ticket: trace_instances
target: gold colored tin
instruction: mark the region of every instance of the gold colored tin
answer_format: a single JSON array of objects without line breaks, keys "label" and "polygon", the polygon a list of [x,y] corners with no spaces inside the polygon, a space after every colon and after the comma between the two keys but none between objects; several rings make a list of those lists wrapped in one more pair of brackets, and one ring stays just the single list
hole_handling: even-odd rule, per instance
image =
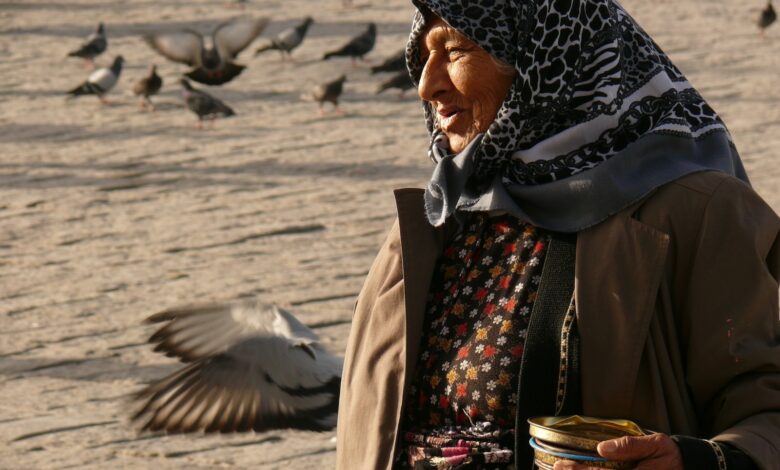
[{"label": "gold colored tin", "polygon": [[528,433],[538,441],[558,445],[575,450],[591,452],[595,453],[599,442],[625,436],[642,436],[647,434],[640,427],[631,421],[625,420],[599,419],[575,415],[564,417],[540,417],[528,419],[530,426]]},{"label": "gold colored tin", "polygon": [[575,415],[563,417],[539,417],[529,419],[529,434],[535,439],[534,456],[536,466],[541,469],[550,468],[557,460],[577,460],[589,466],[612,469],[629,469],[633,467],[634,462],[612,461],[602,459],[590,460],[599,457],[597,450],[598,444],[603,441],[625,436],[642,436],[647,434],[636,424],[628,420],[599,419]]}]

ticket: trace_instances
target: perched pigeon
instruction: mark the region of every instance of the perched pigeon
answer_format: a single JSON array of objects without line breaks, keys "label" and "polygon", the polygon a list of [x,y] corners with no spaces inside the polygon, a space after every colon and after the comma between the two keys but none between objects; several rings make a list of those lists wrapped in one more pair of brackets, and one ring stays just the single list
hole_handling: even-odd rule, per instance
[{"label": "perched pigeon", "polygon": [[353,66],[356,58],[361,58],[372,50],[375,44],[376,38],[376,25],[373,23],[369,23],[367,30],[352,39],[342,47],[336,50],[327,53],[323,56],[323,60],[326,60],[332,57],[352,57]]},{"label": "perched pigeon", "polygon": [[406,67],[405,50],[402,50],[397,53],[389,57],[384,62],[377,66],[371,67],[371,73],[374,74],[381,72],[390,72],[405,71]]},{"label": "perched pigeon", "polygon": [[258,55],[268,50],[279,50],[283,58],[290,56],[292,51],[300,45],[305,37],[310,26],[313,22],[312,17],[306,17],[303,22],[296,26],[283,31],[267,44],[256,49],[255,55]]},{"label": "perched pigeon", "polygon": [[414,88],[414,86],[411,80],[408,72],[404,70],[394,75],[380,85],[377,89],[376,94],[380,94],[389,89],[395,88],[401,90],[401,96],[403,96],[407,90]]},{"label": "perched pigeon", "polygon": [[78,57],[83,59],[88,63],[94,66],[94,58],[106,51],[108,43],[106,37],[103,23],[101,22],[94,33],[90,34],[80,48],[68,53],[68,57]]},{"label": "perched pigeon", "polygon": [[329,102],[333,104],[336,112],[341,113],[338,107],[338,101],[343,89],[343,85],[346,80],[346,75],[342,75],[335,80],[315,86],[311,91],[310,98],[319,103],[320,114],[324,114],[324,103]]},{"label": "perched pigeon", "polygon": [[115,58],[113,64],[107,68],[101,68],[96,70],[90,74],[86,81],[66,93],[74,97],[90,94],[97,95],[102,103],[107,104],[104,95],[114,87],[118,80],[121,73],[124,60],[121,55]]},{"label": "perched pigeon", "polygon": [[757,23],[762,35],[764,34],[765,29],[772,25],[777,19],[777,14],[770,0],[767,5],[762,11]]},{"label": "perched pigeon", "polygon": [[141,430],[176,433],[197,432],[236,432],[288,428],[321,431],[335,428],[343,360],[331,354],[320,345],[318,336],[290,313],[274,305],[263,304],[257,301],[244,301],[228,305],[209,305],[168,310],[149,317],[146,322],[163,324],[149,339],[157,351],[187,363],[181,369],[141,390],[135,397],[141,408],[133,416],[134,421],[141,422]]},{"label": "perched pigeon", "polygon": [[133,85],[133,93],[137,96],[142,97],[141,106],[144,109],[148,104],[154,111],[154,106],[150,99],[150,96],[154,95],[161,89],[163,82],[161,77],[156,72],[156,65],[151,65],[148,75],[142,78]]},{"label": "perched pigeon", "polygon": [[184,89],[183,94],[186,103],[189,109],[198,116],[198,128],[202,128],[202,120],[213,120],[219,117],[227,117],[234,116],[235,112],[228,106],[218,99],[203,91],[194,88],[186,79],[182,78],[180,83]]},{"label": "perched pigeon", "polygon": [[173,61],[183,63],[194,68],[184,75],[198,82],[209,85],[219,85],[229,82],[242,72],[246,66],[232,62],[239,53],[251,44],[264,29],[269,22],[267,18],[254,19],[250,18],[238,18],[219,24],[210,36],[204,36],[197,32],[189,29],[171,33],[158,33],[145,36],[145,40],[152,48],[165,57]]}]

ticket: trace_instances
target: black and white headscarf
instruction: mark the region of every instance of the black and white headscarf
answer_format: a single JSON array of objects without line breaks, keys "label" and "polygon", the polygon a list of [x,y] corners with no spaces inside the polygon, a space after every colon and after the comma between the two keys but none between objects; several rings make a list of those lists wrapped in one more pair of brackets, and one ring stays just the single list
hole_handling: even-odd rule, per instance
[{"label": "black and white headscarf", "polygon": [[429,220],[437,226],[456,210],[505,210],[546,229],[571,232],[593,225],[634,202],[661,185],[692,172],[714,169],[748,180],[725,125],[684,76],[616,0],[412,0],[417,8],[407,49],[407,66],[416,85],[422,73],[418,43],[426,27],[424,10],[432,12],[500,60],[514,66],[517,75],[491,127],[458,156],[448,154],[444,134],[437,128],[433,109],[424,102],[425,115],[431,138],[430,155],[438,165],[425,196]]}]

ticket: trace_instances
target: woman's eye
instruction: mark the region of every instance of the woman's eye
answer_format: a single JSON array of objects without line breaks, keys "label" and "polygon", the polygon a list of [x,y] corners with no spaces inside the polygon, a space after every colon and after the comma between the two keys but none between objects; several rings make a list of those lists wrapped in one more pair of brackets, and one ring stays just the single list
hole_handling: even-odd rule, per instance
[{"label": "woman's eye", "polygon": [[447,48],[447,54],[451,57],[458,57],[463,55],[468,51],[464,48],[456,47],[450,47],[452,48]]}]

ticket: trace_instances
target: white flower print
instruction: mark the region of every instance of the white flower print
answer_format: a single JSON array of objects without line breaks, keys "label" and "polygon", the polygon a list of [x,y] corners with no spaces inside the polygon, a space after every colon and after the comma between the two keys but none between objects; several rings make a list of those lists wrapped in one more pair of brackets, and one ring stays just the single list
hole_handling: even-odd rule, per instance
[{"label": "white flower print", "polygon": [[448,384],[445,389],[445,393],[448,395],[450,395],[452,391],[452,385],[450,384]]},{"label": "white flower print", "polygon": [[526,248],[530,248],[534,244],[533,240],[529,239],[527,239],[523,242],[523,246]]},{"label": "white flower print", "polygon": [[463,258],[466,256],[467,252],[467,250],[465,249],[463,249],[458,252],[458,257],[462,259]]},{"label": "white flower print", "polygon": [[420,355],[423,360],[427,360],[428,359],[430,355],[429,351],[426,351]]},{"label": "white flower print", "polygon": [[540,275],[536,275],[532,277],[532,282],[537,285],[540,283],[541,277]]},{"label": "white flower print", "polygon": [[493,281],[492,277],[491,279],[487,279],[484,284],[485,287],[488,288],[492,286],[494,281]]},{"label": "white flower print", "polygon": [[489,391],[493,391],[496,388],[497,384],[495,380],[491,380],[487,382],[486,387]]},{"label": "white flower print", "polygon": [[515,286],[515,292],[519,292],[523,290],[524,286],[524,283],[520,282]]},{"label": "white flower print", "polygon": [[469,361],[467,360],[465,360],[461,362],[459,366],[461,370],[463,370],[467,369],[470,365]]},{"label": "white flower print", "polygon": [[483,352],[485,345],[483,344],[478,344],[475,349],[475,352],[480,354]]},{"label": "white flower print", "polygon": [[432,394],[430,398],[430,402],[433,406],[434,405],[437,403],[438,399],[436,394]]},{"label": "white flower print", "polygon": [[509,298],[503,297],[498,301],[499,306],[504,307],[506,304]]},{"label": "white flower print", "polygon": [[476,309],[472,309],[469,313],[469,318],[473,318],[477,316],[478,314],[478,310]]},{"label": "white flower print", "polygon": [[470,295],[473,291],[472,287],[468,286],[466,286],[462,288],[462,292],[464,296]]},{"label": "white flower print", "polygon": [[517,254],[512,254],[507,260],[509,264],[515,264],[518,260],[519,258]]},{"label": "white flower print", "polygon": [[522,330],[518,332],[518,336],[521,338],[525,338],[527,333],[527,330]]},{"label": "white flower print", "polygon": [[539,259],[538,257],[534,257],[530,259],[528,263],[528,266],[537,266],[539,263]]},{"label": "white flower print", "polygon": [[481,367],[482,372],[487,372],[491,370],[492,366],[490,363],[483,363]]},{"label": "white flower print", "polygon": [[495,296],[495,294],[494,293],[490,293],[486,298],[486,302],[492,302]]},{"label": "white flower print", "polygon": [[478,401],[481,395],[480,392],[475,390],[472,394],[472,399],[476,401],[477,399]]},{"label": "white flower print", "polygon": [[446,326],[444,326],[440,331],[440,335],[442,336],[446,336],[449,332],[449,328]]},{"label": "white flower print", "polygon": [[496,343],[500,346],[502,346],[506,344],[507,342],[507,338],[504,336],[499,336],[501,337],[497,338]]},{"label": "white flower print", "polygon": [[450,369],[450,365],[451,365],[449,361],[447,361],[442,364],[441,369],[442,371],[446,371]]},{"label": "white flower print", "polygon": [[493,323],[496,324],[500,324],[503,320],[503,316],[501,315],[496,315],[493,319]]},{"label": "white flower print", "polygon": [[528,306],[524,306],[519,309],[519,313],[524,316],[527,315],[530,311],[529,307]]},{"label": "white flower print", "polygon": [[511,360],[511,358],[507,356],[500,358],[500,365],[504,367],[508,366],[510,364]]},{"label": "white flower print", "polygon": [[486,256],[482,259],[481,264],[484,265],[488,265],[492,264],[493,260],[494,259],[490,256]]},{"label": "white flower print", "polygon": [[453,347],[456,348],[460,347],[462,343],[462,341],[460,338],[453,343]]}]

